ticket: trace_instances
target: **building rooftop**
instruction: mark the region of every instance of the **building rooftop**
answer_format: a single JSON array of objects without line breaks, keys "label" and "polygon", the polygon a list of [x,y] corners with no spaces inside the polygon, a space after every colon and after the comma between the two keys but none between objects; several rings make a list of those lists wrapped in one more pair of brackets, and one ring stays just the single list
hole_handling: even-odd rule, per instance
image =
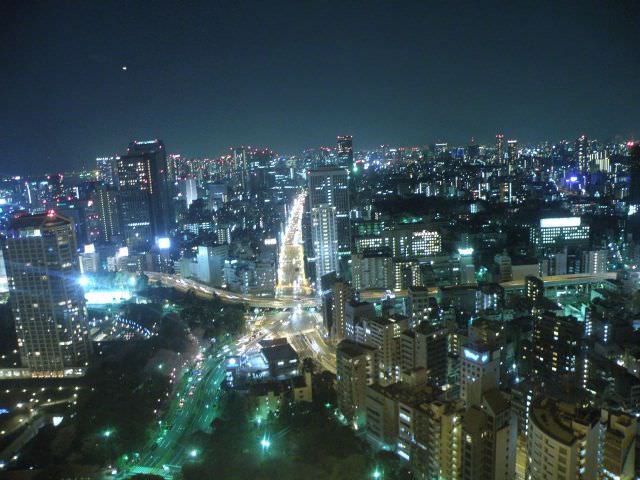
[{"label": "building rooftop", "polygon": [[582,437],[581,433],[578,429],[580,425],[591,427],[599,421],[599,411],[592,409],[585,409],[580,407],[576,404],[558,401],[549,397],[540,397],[533,401],[531,408],[531,421],[541,430],[546,434],[563,444],[569,446]]}]

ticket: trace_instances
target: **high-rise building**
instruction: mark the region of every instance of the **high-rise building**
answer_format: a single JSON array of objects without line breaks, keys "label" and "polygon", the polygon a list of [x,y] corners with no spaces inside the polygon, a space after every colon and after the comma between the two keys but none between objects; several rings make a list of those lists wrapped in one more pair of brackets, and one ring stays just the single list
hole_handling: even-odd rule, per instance
[{"label": "high-rise building", "polygon": [[130,247],[147,247],[153,244],[156,238],[167,236],[173,224],[173,217],[170,199],[170,188],[167,176],[167,167],[165,147],[162,141],[156,140],[142,142],[136,141],[130,144],[126,154],[121,156],[117,161],[118,203],[119,208],[123,235]]},{"label": "high-rise building", "polygon": [[589,143],[587,138],[584,134],[576,139],[575,146],[575,158],[577,162],[579,169],[581,173],[587,173],[589,170],[589,156],[590,152]]},{"label": "high-rise building", "polygon": [[598,466],[600,430],[600,411],[590,408],[584,409],[575,404],[558,401],[550,397],[542,396],[533,400],[530,411],[527,451],[528,455],[527,478],[533,480],[551,478],[594,480],[599,479]]},{"label": "high-rise building", "polygon": [[603,250],[582,251],[582,269],[584,273],[593,274],[601,274],[607,272],[608,249],[601,249]]},{"label": "high-rise building", "polygon": [[353,168],[353,139],[351,135],[339,135],[337,138],[337,147],[336,151],[337,161],[337,166],[348,169],[351,172]]},{"label": "high-rise building", "polygon": [[115,186],[117,182],[117,160],[120,158],[116,156],[111,156],[107,157],[100,157],[96,158],[96,162],[98,177],[98,181],[110,186]]},{"label": "high-rise building", "polygon": [[117,193],[112,187],[104,185],[99,185],[95,190],[92,195],[93,200],[96,206],[101,226],[102,241],[108,243],[112,242],[113,238],[120,235],[120,225],[119,212],[117,206]]},{"label": "high-rise building", "polygon": [[462,354],[460,358],[460,398],[464,401],[467,406],[475,405],[479,405],[483,394],[488,391],[497,388],[500,377],[500,350],[478,342],[477,343],[465,345],[462,350]]},{"label": "high-rise building", "polygon": [[223,285],[224,281],[224,270],[225,261],[228,257],[229,247],[228,243],[214,246],[198,246],[197,261],[197,276],[200,281],[211,285],[215,287],[219,287]]},{"label": "high-rise building", "polygon": [[308,191],[309,211],[312,212],[314,208],[324,205],[335,207],[335,214],[337,231],[338,249],[340,254],[349,254],[351,250],[351,230],[350,226],[349,177],[348,171],[342,168],[327,167],[308,171]]},{"label": "high-rise building", "polygon": [[602,449],[602,463],[600,469],[600,479],[633,480],[635,477],[636,454],[637,418],[622,412],[606,412],[606,418],[604,422],[604,432]]},{"label": "high-rise building", "polygon": [[507,160],[509,167],[509,171],[512,173],[517,165],[518,155],[518,141],[514,139],[507,140]]},{"label": "high-rise building", "polygon": [[198,199],[197,182],[194,177],[189,177],[182,179],[178,180],[179,191],[182,198],[185,201],[187,208],[196,200]]},{"label": "high-rise building", "polygon": [[445,385],[447,376],[447,345],[448,341],[446,329],[432,326],[427,322],[423,322],[414,329],[403,332],[400,338],[400,365],[403,372],[408,372],[417,368],[423,368],[427,371],[427,376],[435,385]]},{"label": "high-rise building", "polygon": [[331,289],[332,301],[332,308],[331,313],[332,317],[331,326],[331,332],[332,336],[338,339],[346,338],[346,304],[353,299],[353,290],[349,283],[342,281],[335,281]]},{"label": "high-rise building", "polygon": [[568,246],[588,246],[590,237],[590,229],[589,225],[583,224],[580,217],[556,217],[554,218],[545,218],[541,219],[538,226],[532,226],[530,229],[530,241],[535,247],[539,249],[547,247]]},{"label": "high-rise building", "polygon": [[338,241],[336,215],[336,207],[326,204],[322,204],[316,206],[311,209],[312,235],[314,254],[315,252],[316,285],[318,289],[320,288],[322,277],[332,272],[338,272]]},{"label": "high-rise building", "polygon": [[534,317],[532,337],[532,370],[535,376],[543,382],[556,380],[563,377],[573,382],[577,386],[585,384],[583,376],[587,374],[583,367],[583,362],[581,358],[581,340],[584,333],[583,326],[574,316],[562,316],[549,312],[540,312]]},{"label": "high-rise building", "polygon": [[544,283],[542,279],[538,277],[529,275],[525,277],[525,297],[531,301],[534,307],[540,305],[544,297]]},{"label": "high-rise building", "polygon": [[505,160],[505,150],[504,135],[500,133],[496,135],[496,163],[501,164],[503,164]]},{"label": "high-rise building", "polygon": [[496,389],[491,389],[482,394],[481,404],[471,406],[464,415],[462,423],[462,445],[461,480],[510,480],[515,478],[517,427],[516,418],[511,409],[510,402],[503,393]]},{"label": "high-rise building", "polygon": [[336,387],[338,410],[350,421],[357,421],[358,417],[364,412],[366,387],[374,383],[378,377],[375,358],[375,348],[348,340],[344,340],[338,344],[336,352],[336,375],[337,389]]},{"label": "high-rise building", "polygon": [[14,313],[16,332],[22,365],[30,370],[34,376],[53,377],[81,375],[88,365],[90,346],[83,293],[79,281],[80,275],[74,230],[72,221],[50,210],[48,213],[22,216],[13,221],[4,248],[12,309]]}]

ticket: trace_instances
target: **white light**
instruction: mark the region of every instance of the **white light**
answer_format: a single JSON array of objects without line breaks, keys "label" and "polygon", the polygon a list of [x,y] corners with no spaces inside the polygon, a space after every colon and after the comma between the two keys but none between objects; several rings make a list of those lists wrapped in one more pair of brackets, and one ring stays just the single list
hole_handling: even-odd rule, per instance
[{"label": "white light", "polygon": [[79,279],[79,284],[83,287],[87,287],[90,283],[90,279],[86,276],[82,275]]},{"label": "white light", "polygon": [[62,423],[64,417],[62,416],[54,416],[52,419],[52,423],[54,427],[56,427]]},{"label": "white light", "polygon": [[93,244],[88,244],[84,245],[84,253],[87,254],[91,254],[95,253],[95,245]]},{"label": "white light", "polygon": [[116,254],[116,258],[127,257],[129,256],[129,251],[128,247],[123,247],[119,248]]},{"label": "white light", "polygon": [[170,238],[166,237],[160,237],[162,238],[158,238],[156,243],[158,248],[161,250],[166,250],[171,248],[171,242]]},{"label": "white light", "polygon": [[576,227],[581,225],[581,217],[561,217],[559,218],[548,218],[540,220],[540,227],[543,228],[572,227]]},{"label": "white light", "polygon": [[473,248],[458,248],[458,251],[459,255],[464,256],[469,256],[473,254],[474,250]]}]

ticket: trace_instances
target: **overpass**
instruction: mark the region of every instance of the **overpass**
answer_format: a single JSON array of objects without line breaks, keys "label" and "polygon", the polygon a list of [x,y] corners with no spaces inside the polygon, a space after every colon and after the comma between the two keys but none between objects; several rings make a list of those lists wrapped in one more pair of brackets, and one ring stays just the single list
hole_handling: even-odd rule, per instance
[{"label": "overpass", "polygon": [[[584,274],[586,273],[577,274],[546,276],[540,277],[544,283],[545,290],[550,289],[560,289],[572,287],[593,287],[616,279],[618,275],[614,272],[605,272],[597,274]],[[500,286],[504,288],[506,293],[525,289],[525,279],[519,279],[500,283]]]},{"label": "overpass", "polygon": [[280,309],[289,308],[300,306],[303,308],[320,307],[320,299],[309,296],[279,296],[276,298],[272,296],[265,296],[232,292],[220,288],[212,287],[191,279],[185,279],[180,276],[156,272],[144,272],[148,277],[150,281],[159,282],[165,286],[171,287],[184,292],[191,290],[198,296],[202,298],[211,298],[216,296],[225,301],[231,303],[243,304],[251,307]]}]

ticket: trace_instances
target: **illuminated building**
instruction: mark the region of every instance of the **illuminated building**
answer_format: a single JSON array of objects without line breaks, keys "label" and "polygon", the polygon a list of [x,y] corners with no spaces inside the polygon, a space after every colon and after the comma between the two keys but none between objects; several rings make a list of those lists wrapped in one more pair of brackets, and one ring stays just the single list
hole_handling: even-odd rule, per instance
[{"label": "illuminated building", "polygon": [[408,372],[417,368],[424,368],[427,373],[427,378],[436,385],[443,385],[446,383],[447,371],[447,333],[446,329],[432,326],[425,322],[419,325],[413,330],[407,330],[402,333],[400,339],[400,349],[399,362],[402,372]]},{"label": "illuminated building", "polygon": [[339,135],[337,138],[337,147],[336,151],[337,161],[337,165],[350,171],[352,171],[353,167],[353,139],[351,135]]},{"label": "illuminated building", "polygon": [[507,160],[510,172],[513,172],[517,166],[518,156],[518,141],[513,139],[507,141]]},{"label": "illuminated building", "polygon": [[196,258],[197,264],[197,277],[199,281],[203,282],[215,287],[221,287],[224,282],[224,272],[223,272],[225,261],[228,258],[229,246],[226,244],[211,246],[198,246],[198,250]]},{"label": "illuminated building", "polygon": [[311,211],[312,233],[313,247],[315,255],[316,279],[316,284],[319,288],[323,276],[329,273],[338,271],[338,237],[336,217],[336,207],[329,205],[323,204],[313,207]]},{"label": "illuminated building", "polygon": [[601,434],[600,411],[591,408],[583,409],[576,404],[558,401],[550,397],[542,396],[533,400],[530,411],[527,450],[528,455],[527,478],[533,480],[548,478],[559,478],[589,480],[598,480],[599,439]]},{"label": "illuminated building", "polygon": [[159,140],[134,142],[128,146],[127,154],[121,156],[117,161],[118,201],[123,235],[129,247],[148,247],[154,242],[156,237],[168,235],[173,222],[173,218],[170,201],[170,189],[167,177],[167,165],[164,144]]},{"label": "illuminated building", "polygon": [[87,367],[90,350],[84,297],[79,279],[80,275],[75,238],[72,221],[51,211],[45,214],[21,216],[13,222],[4,247],[10,291],[11,305],[14,314],[17,339],[22,363],[35,376],[61,376],[82,374]]},{"label": "illuminated building", "polygon": [[505,152],[504,135],[502,134],[497,134],[496,137],[496,163],[501,164],[503,164],[505,160]]},{"label": "illuminated building", "polygon": [[534,276],[525,276],[525,297],[531,301],[534,307],[541,304],[544,297],[544,284],[543,280],[538,277]]},{"label": "illuminated building", "polygon": [[532,244],[538,248],[562,245],[575,246],[581,246],[588,245],[590,237],[590,226],[583,224],[580,217],[560,217],[558,218],[545,218],[541,219],[538,226],[534,226],[530,228],[530,239]]},{"label": "illuminated building", "polygon": [[185,201],[187,208],[193,203],[193,201],[198,199],[197,183],[195,178],[191,177],[188,177],[183,179],[179,179],[178,182],[179,189],[182,199]]},{"label": "illuminated building", "polygon": [[101,226],[102,241],[106,243],[112,242],[114,238],[120,234],[120,222],[117,204],[117,192],[111,187],[101,185],[96,187],[95,191],[93,192],[92,197],[98,213]]},{"label": "illuminated building", "polygon": [[630,415],[621,412],[605,411],[606,419],[604,422],[604,432],[602,450],[602,459],[600,479],[621,480],[634,480],[635,475],[637,432],[637,419]]},{"label": "illuminated building", "polygon": [[104,184],[112,187],[117,184],[117,160],[120,158],[116,156],[112,156],[108,157],[100,157],[96,158],[96,164],[98,176],[98,181]]},{"label": "illuminated building", "polygon": [[364,412],[366,387],[374,383],[378,376],[375,358],[375,348],[349,340],[343,340],[338,344],[336,352],[336,388],[338,409],[348,421],[355,421]]},{"label": "illuminated building", "polygon": [[437,306],[435,295],[429,288],[420,286],[411,286],[408,288],[407,305],[407,312],[411,319],[412,325],[418,325],[424,321],[429,321],[429,314],[432,306]]},{"label": "illuminated building", "polygon": [[532,339],[533,348],[532,367],[533,374],[542,382],[556,380],[562,377],[570,378],[578,385],[585,385],[587,372],[584,368],[585,364],[581,360],[581,341],[584,331],[583,324],[579,323],[574,316],[562,316],[547,312],[541,312],[534,316]]},{"label": "illuminated building", "polygon": [[462,423],[462,443],[461,480],[511,480],[515,478],[515,470],[517,427],[516,418],[511,409],[510,402],[503,393],[496,389],[486,391],[482,394],[481,401],[467,409],[464,415]]},{"label": "illuminated building", "polygon": [[349,175],[346,169],[331,167],[317,169],[308,171],[308,191],[309,211],[312,212],[316,208],[323,206],[330,206],[335,208],[335,219],[338,245],[337,245],[339,253],[343,255],[350,255],[351,245],[351,231],[349,215],[350,211],[349,194]]},{"label": "illuminated building", "polygon": [[468,406],[481,404],[482,393],[497,388],[500,376],[500,348],[490,348],[490,347],[481,343],[465,345],[462,350],[462,354],[460,357],[460,398]]},{"label": "illuminated building", "polygon": [[382,250],[352,255],[352,276],[354,287],[358,290],[374,289],[385,290],[393,289],[394,284],[393,273],[393,262],[389,252]]},{"label": "illuminated building", "polygon": [[356,340],[361,343],[374,347],[376,350],[376,356],[377,366],[379,373],[379,382],[384,385],[399,382],[400,372],[400,334],[408,328],[408,319],[402,316],[378,317],[370,315],[362,315],[360,320],[356,326]]},{"label": "illuminated building", "polygon": [[585,135],[581,135],[575,142],[575,158],[577,162],[579,169],[581,173],[588,173],[589,169],[589,163],[590,151],[588,139]]},{"label": "illuminated building", "polygon": [[583,251],[582,254],[582,269],[583,273],[594,274],[599,274],[607,272],[608,251],[604,248],[603,250]]},{"label": "illuminated building", "polygon": [[353,290],[347,282],[343,281],[337,281],[333,283],[331,290],[332,301],[330,329],[332,336],[338,339],[346,338],[346,304],[353,299]]}]

